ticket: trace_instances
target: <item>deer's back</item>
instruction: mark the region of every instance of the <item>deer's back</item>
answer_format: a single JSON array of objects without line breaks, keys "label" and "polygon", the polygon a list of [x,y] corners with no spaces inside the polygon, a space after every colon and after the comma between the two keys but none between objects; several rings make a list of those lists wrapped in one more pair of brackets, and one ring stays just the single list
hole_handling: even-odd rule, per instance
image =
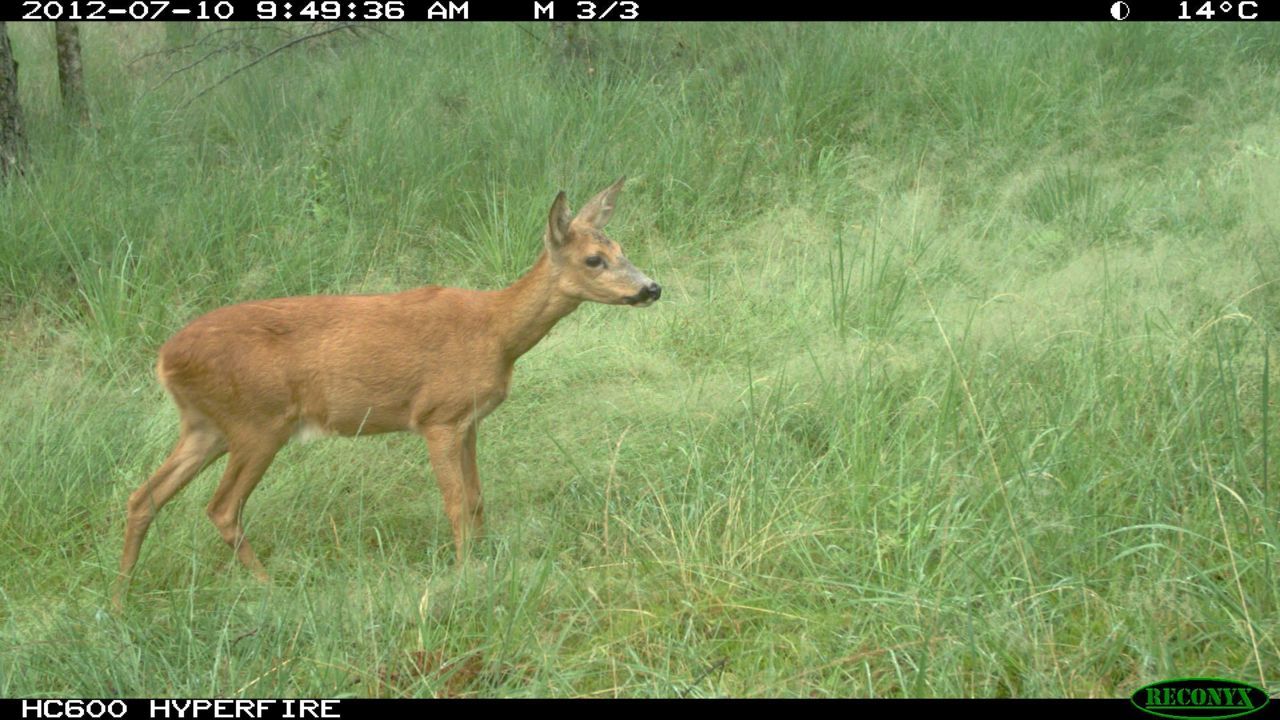
[{"label": "deer's back", "polygon": [[489,322],[483,293],[434,286],[388,295],[294,297],[244,303],[220,308],[201,316],[176,333],[160,348],[158,376],[177,402],[194,406],[226,428],[241,419],[277,425],[280,432],[308,429],[324,433],[365,434],[414,428],[431,419],[427,416],[464,413],[477,397],[505,396],[505,373],[496,344],[485,333]]}]

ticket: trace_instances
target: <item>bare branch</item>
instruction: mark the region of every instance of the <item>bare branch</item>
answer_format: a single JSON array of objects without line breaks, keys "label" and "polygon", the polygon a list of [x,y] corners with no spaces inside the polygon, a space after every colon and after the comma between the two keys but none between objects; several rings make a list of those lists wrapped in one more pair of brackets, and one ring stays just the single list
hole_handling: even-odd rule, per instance
[{"label": "bare branch", "polygon": [[[207,32],[195,41],[176,47],[160,49],[141,54],[129,62],[127,66],[131,66],[143,60],[160,55],[173,55],[207,45],[217,36],[223,33],[247,33],[268,30],[280,34],[289,35],[288,30],[265,23],[259,24],[219,28]],[[257,50],[256,46],[242,41],[222,47],[229,49],[239,47]]]},{"label": "bare branch", "polygon": [[215,55],[237,49],[235,45],[229,45],[216,48],[194,61],[171,71],[160,81],[143,93],[145,95],[150,93],[158,89],[165,84],[176,75],[191,69],[206,61]]},{"label": "bare branch", "polygon": [[309,41],[327,35],[349,29],[358,24],[354,23],[343,23],[295,38],[275,48],[232,71],[198,93],[180,105],[180,109],[188,106],[196,100],[202,97],[237,75],[286,50],[301,43]]}]

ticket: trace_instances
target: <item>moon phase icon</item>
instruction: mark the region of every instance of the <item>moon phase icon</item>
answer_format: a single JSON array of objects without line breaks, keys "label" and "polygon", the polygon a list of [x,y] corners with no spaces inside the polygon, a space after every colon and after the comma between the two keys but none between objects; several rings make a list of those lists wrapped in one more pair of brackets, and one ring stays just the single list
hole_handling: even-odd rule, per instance
[{"label": "moon phase icon", "polygon": [[1110,6],[1110,13],[1113,18],[1117,20],[1124,20],[1128,17],[1130,10],[1126,2],[1122,0],[1118,0]]}]

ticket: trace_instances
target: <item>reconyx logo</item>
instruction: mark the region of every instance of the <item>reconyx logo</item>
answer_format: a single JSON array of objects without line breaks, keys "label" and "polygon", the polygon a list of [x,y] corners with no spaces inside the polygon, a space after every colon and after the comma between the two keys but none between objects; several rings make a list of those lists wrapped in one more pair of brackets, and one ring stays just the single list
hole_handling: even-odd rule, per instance
[{"label": "reconyx logo", "polygon": [[1171,718],[1204,720],[1236,717],[1253,713],[1266,705],[1269,699],[1265,691],[1254,686],[1235,681],[1217,678],[1181,678],[1153,683],[1138,689],[1131,697],[1131,702],[1138,708],[1150,714]]}]

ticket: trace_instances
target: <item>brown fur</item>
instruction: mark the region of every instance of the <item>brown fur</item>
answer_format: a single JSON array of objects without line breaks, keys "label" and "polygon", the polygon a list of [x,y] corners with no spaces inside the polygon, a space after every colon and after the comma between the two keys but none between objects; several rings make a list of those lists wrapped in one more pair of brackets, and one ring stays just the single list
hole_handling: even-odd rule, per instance
[{"label": "brown fur", "polygon": [[[571,217],[562,192],[550,210],[544,250],[532,269],[505,290],[481,291],[431,286],[385,295],[289,297],[223,307],[198,318],[171,337],[160,349],[156,373],[180,412],[180,434],[176,446],[158,470],[129,497],[125,541],[114,602],[121,604],[148,528],[156,512],[207,465],[229,453],[228,465],[206,511],[244,566],[264,581],[268,576],[244,536],[240,516],[245,503],[280,448],[296,434],[362,435],[411,430],[424,436],[452,529],[459,560],[469,539],[482,531],[483,511],[475,451],[478,423],[506,398],[515,361],[544,337],[556,322],[584,301],[644,305],[658,298],[659,288],[629,263],[619,246],[599,233],[611,215],[621,179]],[[584,261],[595,254],[604,266],[592,269]]]}]

